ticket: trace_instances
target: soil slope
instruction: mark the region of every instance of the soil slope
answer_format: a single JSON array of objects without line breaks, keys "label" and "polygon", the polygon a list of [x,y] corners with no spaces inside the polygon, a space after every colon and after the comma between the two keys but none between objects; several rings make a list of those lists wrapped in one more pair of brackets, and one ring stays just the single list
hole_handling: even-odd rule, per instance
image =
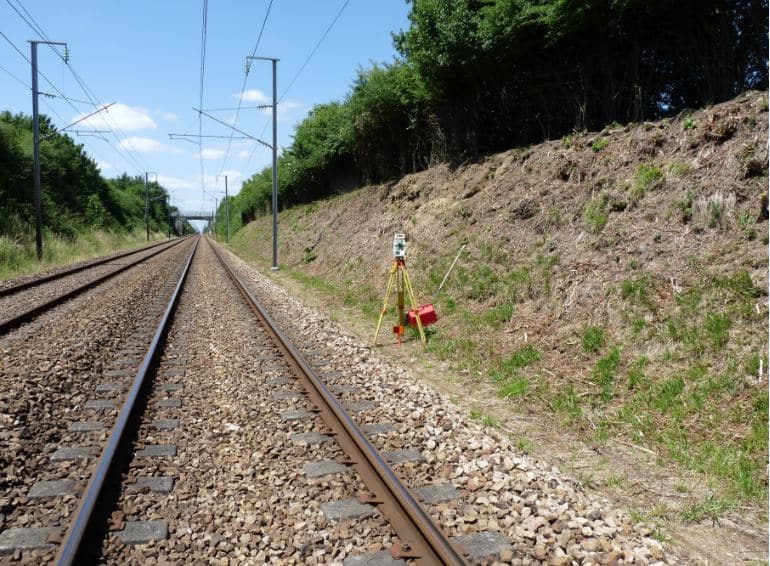
[{"label": "soil slope", "polygon": [[[408,266],[420,302],[435,302],[439,316],[424,354],[413,339],[402,348],[392,347],[394,314],[387,314],[380,343],[484,422],[510,432],[523,450],[558,465],[651,525],[658,536],[675,544],[695,563],[748,563],[767,560],[767,442],[768,134],[767,93],[749,92],[727,103],[653,123],[618,125],[491,156],[482,162],[455,167],[442,164],[420,173],[281,213],[277,280],[321,305],[367,340],[371,340],[390,266],[393,233],[407,234]],[[231,247],[247,259],[266,266],[271,254],[271,219],[262,217],[236,234]],[[459,262],[439,295],[431,297],[462,245]]]}]

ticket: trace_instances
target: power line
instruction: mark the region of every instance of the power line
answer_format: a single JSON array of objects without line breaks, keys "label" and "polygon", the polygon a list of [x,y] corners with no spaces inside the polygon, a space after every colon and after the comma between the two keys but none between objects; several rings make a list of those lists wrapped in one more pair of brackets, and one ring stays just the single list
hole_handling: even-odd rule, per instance
[{"label": "power line", "polygon": [[[109,129],[117,142],[114,149],[127,163],[131,163],[140,170],[148,170],[147,164],[140,164],[137,158],[125,144],[127,136],[114,119],[112,120],[114,127],[122,133],[123,139],[116,133],[114,128],[108,122],[104,115],[98,115]],[[66,57],[61,54],[54,46],[49,44],[49,48],[65,63],[75,79],[89,100],[87,104],[91,104],[95,109],[103,105],[92,91],[69,63]],[[32,21],[31,23],[9,0],[5,0],[8,4],[31,29],[45,40],[50,41],[49,37],[20,0],[15,1]],[[43,73],[38,72],[57,93],[60,97],[68,102],[75,112],[80,113],[80,110],[73,105],[72,100],[86,104],[86,102],[72,99],[64,95]],[[17,48],[9,38],[0,32],[3,36],[26,61],[31,64],[30,60]]]},{"label": "power line", "polygon": [[27,84],[25,82],[3,66],[0,66],[0,70],[4,71],[7,74],[29,90],[31,90],[31,87]]},{"label": "power line", "polygon": [[[266,25],[274,0],[270,0],[254,47],[250,56],[255,56],[262,38]],[[248,75],[248,67],[245,72],[239,96],[239,100],[234,120],[233,121],[233,126],[237,125],[237,121],[240,113]],[[231,147],[233,131],[231,129],[231,136],[228,141],[224,158],[220,169],[219,176],[223,173],[228,159]]]},{"label": "power line", "polygon": [[[208,0],[203,0],[203,8],[201,32],[200,72],[199,87],[199,108],[203,108],[203,96],[205,72],[206,45],[207,31],[207,26]],[[199,110],[198,119],[198,141],[201,183],[201,188],[205,193],[204,168],[202,146],[202,117]]]},{"label": "power line", "polygon": [[[341,7],[312,50],[281,95],[278,100],[279,104],[283,100],[290,89],[294,84],[320,46],[336,23],[351,0],[345,0]],[[259,146],[255,146],[255,147],[246,163],[246,168],[249,165]],[[258,137],[262,137],[270,122],[269,120],[265,124]]]},{"label": "power line", "polygon": [[300,68],[294,76],[280,97],[278,102],[282,101],[288,92],[307,65],[322,43],[338,20],[350,1],[351,0],[345,0],[345,1],[337,13],[335,17],[329,25],[321,37]]}]

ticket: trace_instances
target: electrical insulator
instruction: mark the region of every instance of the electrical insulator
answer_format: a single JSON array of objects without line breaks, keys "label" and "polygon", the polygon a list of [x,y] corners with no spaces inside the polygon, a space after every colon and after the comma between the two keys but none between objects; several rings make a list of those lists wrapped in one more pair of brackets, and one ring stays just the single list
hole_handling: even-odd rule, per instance
[{"label": "electrical insulator", "polygon": [[247,59],[244,64],[244,71],[247,76],[250,71],[251,61]]},{"label": "electrical insulator", "polygon": [[64,46],[64,51],[63,58],[65,63],[68,63],[69,61],[69,49],[67,45]]}]

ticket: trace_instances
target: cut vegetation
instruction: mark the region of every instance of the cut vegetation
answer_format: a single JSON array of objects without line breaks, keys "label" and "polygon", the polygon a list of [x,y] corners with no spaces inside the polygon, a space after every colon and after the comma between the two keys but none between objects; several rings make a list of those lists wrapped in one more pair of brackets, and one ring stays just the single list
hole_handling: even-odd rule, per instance
[{"label": "cut vegetation", "polygon": [[[472,416],[489,425],[508,428],[523,420],[594,447],[632,446],[631,454],[654,455],[657,467],[680,474],[665,512],[651,507],[639,512],[665,531],[671,519],[681,523],[715,520],[729,512],[757,524],[766,523],[767,479],[767,109],[765,93],[750,92],[727,103],[666,120],[607,129],[600,135],[609,142],[596,150],[596,134],[574,134],[567,145],[562,140],[492,155],[481,162],[453,168],[443,164],[395,181],[284,211],[280,219],[279,273],[326,302],[340,322],[360,319],[357,329],[368,340],[378,315],[387,274],[393,232],[407,233],[410,274],[423,302],[434,292],[461,246],[467,244],[455,268],[435,302],[440,319],[430,335],[425,363],[438,363],[458,399],[475,399]],[[232,247],[247,258],[267,266],[271,252],[269,218],[263,216],[236,233]],[[640,472],[631,459],[623,469],[607,469],[601,484],[617,493]],[[526,450],[552,456],[542,441],[519,437]],[[727,140],[711,135],[727,125],[733,130]],[[655,482],[655,468],[635,480]],[[312,244],[313,259],[304,251]]]}]

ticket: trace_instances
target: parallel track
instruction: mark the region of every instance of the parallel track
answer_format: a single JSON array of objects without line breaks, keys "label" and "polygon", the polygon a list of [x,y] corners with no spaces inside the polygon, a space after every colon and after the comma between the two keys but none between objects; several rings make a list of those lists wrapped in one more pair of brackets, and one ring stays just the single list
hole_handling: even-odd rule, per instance
[{"label": "parallel track", "polygon": [[151,342],[130,388],[126,398],[88,484],[81,498],[79,506],[61,544],[55,563],[62,565],[80,564],[91,560],[89,554],[96,547],[90,543],[94,540],[94,532],[103,527],[98,523],[104,519],[104,514],[109,508],[110,503],[108,493],[112,476],[122,472],[121,465],[125,460],[126,452],[130,450],[137,418],[144,404],[144,397],[149,389],[149,383],[162,348],[164,339],[171,325],[173,314],[177,304],[198,244],[197,241],[187,259],[175,289],[154,334]]},{"label": "parallel track", "polygon": [[101,265],[138,253],[169,243],[165,240],[154,244],[96,260],[75,266],[71,268],[45,276],[40,277],[0,289],[0,297],[9,296],[24,290],[80,272]]},{"label": "parallel track", "polygon": [[[68,300],[141,263],[168,250],[186,239],[182,238],[172,242],[171,244],[119,267],[112,271],[58,295],[25,311],[0,322],[0,336],[19,326],[32,320],[46,311]],[[33,286],[33,283],[40,284],[46,281],[54,280],[73,273],[104,264],[117,258],[113,257],[105,261],[95,262],[86,266],[58,276],[52,276],[10,288],[19,291]],[[120,257],[139,253],[155,247],[151,246],[125,254]]]}]

